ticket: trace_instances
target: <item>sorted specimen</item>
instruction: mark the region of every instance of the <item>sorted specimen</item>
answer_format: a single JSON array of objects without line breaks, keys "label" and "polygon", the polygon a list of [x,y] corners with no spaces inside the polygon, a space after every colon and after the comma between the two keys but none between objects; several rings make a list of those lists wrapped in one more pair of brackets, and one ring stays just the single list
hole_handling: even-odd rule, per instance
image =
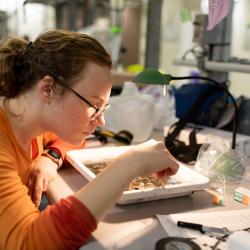
[{"label": "sorted specimen", "polygon": [[[163,187],[168,184],[169,177],[162,178],[160,179],[153,176],[142,176],[135,178],[129,185],[126,190],[127,191],[136,190],[151,189],[149,188]],[[97,175],[105,169],[110,163],[111,162],[103,162],[101,163],[85,164],[86,167],[90,170],[96,175]],[[176,183],[171,183],[174,184]]]}]

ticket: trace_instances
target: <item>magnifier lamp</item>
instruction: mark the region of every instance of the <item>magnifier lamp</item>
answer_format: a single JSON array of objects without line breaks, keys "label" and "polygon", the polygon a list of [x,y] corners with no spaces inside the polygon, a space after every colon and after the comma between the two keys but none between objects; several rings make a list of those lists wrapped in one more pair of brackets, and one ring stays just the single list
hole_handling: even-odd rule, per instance
[{"label": "magnifier lamp", "polygon": [[235,109],[234,120],[233,128],[232,141],[232,149],[235,149],[236,143],[237,124],[238,118],[238,108],[235,100],[231,93],[228,90],[224,85],[210,78],[201,76],[183,76],[179,77],[173,76],[169,74],[163,74],[160,72],[154,69],[147,69],[135,76],[135,77],[132,81],[136,83],[147,84],[163,85],[165,89],[166,85],[169,85],[172,80],[183,80],[194,79],[203,80],[216,86],[224,91],[225,91],[232,101],[233,104]]}]

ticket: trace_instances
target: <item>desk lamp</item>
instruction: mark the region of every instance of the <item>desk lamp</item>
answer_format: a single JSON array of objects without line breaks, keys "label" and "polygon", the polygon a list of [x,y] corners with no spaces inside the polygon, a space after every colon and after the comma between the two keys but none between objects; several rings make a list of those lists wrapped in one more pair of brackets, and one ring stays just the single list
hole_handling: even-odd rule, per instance
[{"label": "desk lamp", "polygon": [[169,74],[163,74],[160,72],[154,69],[147,69],[135,76],[135,77],[132,81],[136,83],[147,84],[152,84],[161,85],[165,86],[170,84],[171,80],[181,80],[194,79],[198,79],[203,80],[216,86],[220,88],[225,91],[232,101],[235,109],[234,122],[233,128],[232,143],[232,149],[235,149],[236,143],[237,124],[238,116],[238,108],[236,102],[234,98],[228,90],[223,84],[221,84],[213,79],[207,77],[197,76],[188,76],[176,77]]}]

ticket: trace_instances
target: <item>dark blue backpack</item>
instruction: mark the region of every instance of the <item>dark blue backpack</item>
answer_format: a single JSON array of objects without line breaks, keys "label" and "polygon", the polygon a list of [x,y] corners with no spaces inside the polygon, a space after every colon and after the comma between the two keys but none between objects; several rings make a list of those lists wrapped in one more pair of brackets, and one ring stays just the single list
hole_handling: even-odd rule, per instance
[{"label": "dark blue backpack", "polygon": [[199,125],[211,127],[215,127],[217,123],[221,117],[227,105],[227,96],[223,90],[209,83],[190,83],[188,84],[183,84],[180,88],[174,89],[174,93],[176,104],[176,116],[180,119],[184,118],[187,113],[195,102],[200,96],[203,96],[203,101],[199,105],[195,107],[195,110],[192,116],[188,122],[193,123]]}]

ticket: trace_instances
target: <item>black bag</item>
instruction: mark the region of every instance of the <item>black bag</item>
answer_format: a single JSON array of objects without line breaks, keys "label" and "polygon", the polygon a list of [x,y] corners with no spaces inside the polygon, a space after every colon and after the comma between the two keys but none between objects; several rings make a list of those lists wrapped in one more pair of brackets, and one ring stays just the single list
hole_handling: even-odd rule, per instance
[{"label": "black bag", "polygon": [[[241,96],[237,98],[236,101],[238,108],[238,114],[237,127],[237,131],[238,133],[250,136],[250,98],[248,98],[244,96]],[[233,129],[233,122],[234,124],[233,118],[228,125],[225,126],[221,128],[228,131],[232,131]]]},{"label": "black bag", "polygon": [[215,85],[210,84],[210,87],[205,89],[203,92],[196,100],[188,111],[183,118],[182,118],[176,123],[170,127],[168,134],[165,138],[165,146],[175,158],[185,163],[190,163],[195,161],[198,155],[199,150],[202,144],[198,144],[196,138],[196,132],[197,128],[195,126],[189,136],[189,144],[187,145],[181,141],[176,138],[179,134],[182,129],[186,126],[188,122],[193,121],[193,117],[198,117],[200,110],[200,108],[204,102],[216,92],[218,92],[219,87]]},{"label": "black bag", "polygon": [[[170,143],[169,137],[167,137],[171,135],[171,131],[166,138],[165,136],[165,144],[168,149],[172,155],[173,155],[180,161],[186,163],[190,163],[196,160],[200,148],[202,144],[198,144],[196,138],[196,133],[197,129],[195,126],[191,131],[189,135],[189,143],[187,146],[184,142],[177,139],[176,138]],[[179,125],[181,124],[177,123],[170,127],[170,130],[178,128],[177,129],[178,131]]]}]

